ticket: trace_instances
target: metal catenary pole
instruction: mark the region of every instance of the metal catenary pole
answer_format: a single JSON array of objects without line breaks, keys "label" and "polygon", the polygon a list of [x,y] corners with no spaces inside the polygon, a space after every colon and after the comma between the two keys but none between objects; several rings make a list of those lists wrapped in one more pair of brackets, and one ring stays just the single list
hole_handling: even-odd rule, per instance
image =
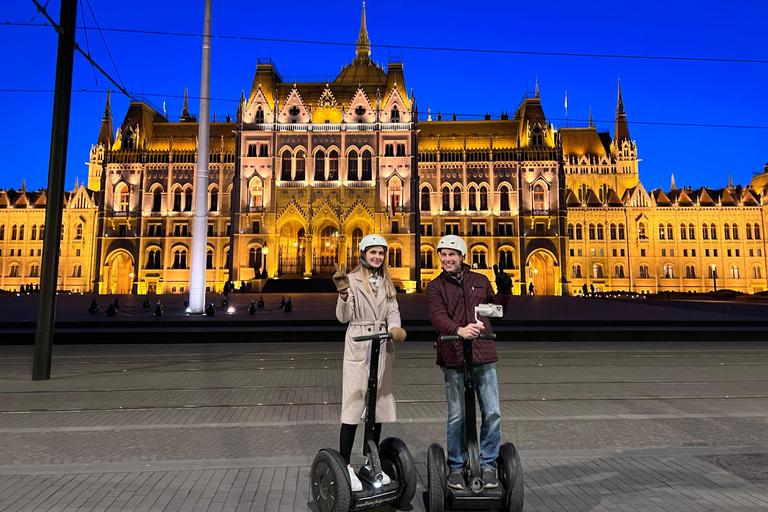
[{"label": "metal catenary pole", "polygon": [[201,91],[198,139],[197,172],[195,186],[195,198],[194,217],[189,306],[189,312],[195,314],[203,313],[205,306],[206,265],[207,243],[208,199],[209,164],[209,119],[210,97],[210,63],[211,41],[211,7],[212,0],[206,0],[205,5],[203,46],[201,80]]},{"label": "metal catenary pole", "polygon": [[77,0],[62,0],[61,4],[56,72],[47,198],[45,221],[47,228],[44,233],[40,288],[33,363],[33,380],[46,380],[50,378],[55,316],[57,283],[64,186],[70,113],[77,5]]}]

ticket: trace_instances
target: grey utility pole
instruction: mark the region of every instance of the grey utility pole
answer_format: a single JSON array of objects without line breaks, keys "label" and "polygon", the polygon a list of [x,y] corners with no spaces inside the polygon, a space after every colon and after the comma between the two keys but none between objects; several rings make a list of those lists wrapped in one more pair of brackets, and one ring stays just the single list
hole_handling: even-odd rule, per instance
[{"label": "grey utility pole", "polygon": [[198,138],[197,170],[195,185],[195,197],[193,238],[191,256],[191,275],[189,305],[189,312],[195,314],[203,313],[205,305],[208,205],[209,157],[210,62],[211,40],[211,7],[212,0],[206,0],[205,4],[203,45],[201,79],[201,91]]},{"label": "grey utility pole", "polygon": [[50,378],[55,316],[61,226],[70,111],[77,5],[77,0],[61,0],[57,61],[53,110],[53,116],[45,223],[44,241],[42,257],[40,287],[33,364],[32,380],[46,380]]}]

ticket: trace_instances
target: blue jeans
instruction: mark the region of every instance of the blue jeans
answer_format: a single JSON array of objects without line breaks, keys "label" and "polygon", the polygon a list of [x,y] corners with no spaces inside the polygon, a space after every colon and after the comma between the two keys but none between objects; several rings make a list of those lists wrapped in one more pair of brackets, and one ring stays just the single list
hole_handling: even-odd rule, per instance
[{"label": "blue jeans", "polygon": [[[478,398],[482,421],[480,435],[481,464],[483,468],[496,469],[496,460],[499,454],[501,439],[499,395],[495,363],[474,366],[474,372],[476,393]],[[462,369],[443,368],[448,409],[447,432],[447,440],[448,464],[451,470],[461,470],[468,457],[465,433],[464,386],[464,375]]]}]

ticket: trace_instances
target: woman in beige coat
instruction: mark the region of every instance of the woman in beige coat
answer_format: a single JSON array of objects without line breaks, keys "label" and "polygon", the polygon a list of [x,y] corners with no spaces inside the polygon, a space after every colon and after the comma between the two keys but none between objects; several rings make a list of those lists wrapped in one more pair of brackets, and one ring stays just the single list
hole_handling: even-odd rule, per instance
[{"label": "woman in beige coat", "polygon": [[[386,267],[387,244],[385,239],[378,235],[368,235],[360,241],[360,264],[347,275],[342,265],[332,277],[339,293],[335,315],[341,323],[350,322],[346,332],[343,367],[342,399],[340,443],[340,452],[347,464],[353,491],[362,490],[362,485],[350,464],[351,453],[358,424],[365,419],[365,401],[370,364],[370,341],[356,342],[352,337],[390,332],[392,337],[380,351],[378,373],[379,382],[375,412],[376,422],[374,441],[378,445],[381,438],[381,422],[394,422],[396,418],[393,369],[394,357],[394,343],[402,343],[407,333],[402,329],[395,288]],[[387,485],[391,479],[384,474],[382,484]]]}]

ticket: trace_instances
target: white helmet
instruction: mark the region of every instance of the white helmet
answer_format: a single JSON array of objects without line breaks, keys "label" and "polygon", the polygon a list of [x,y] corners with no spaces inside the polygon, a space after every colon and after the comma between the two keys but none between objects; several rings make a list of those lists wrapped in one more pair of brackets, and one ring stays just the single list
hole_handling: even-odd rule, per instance
[{"label": "white helmet", "polygon": [[462,256],[466,255],[467,246],[465,241],[461,237],[454,235],[446,235],[439,240],[437,247],[437,252],[439,253],[441,249],[451,249],[459,252]]},{"label": "white helmet", "polygon": [[386,249],[388,246],[386,240],[382,236],[374,234],[365,236],[359,243],[359,248],[360,252],[364,252],[366,250],[370,247],[375,246],[382,246]]}]

